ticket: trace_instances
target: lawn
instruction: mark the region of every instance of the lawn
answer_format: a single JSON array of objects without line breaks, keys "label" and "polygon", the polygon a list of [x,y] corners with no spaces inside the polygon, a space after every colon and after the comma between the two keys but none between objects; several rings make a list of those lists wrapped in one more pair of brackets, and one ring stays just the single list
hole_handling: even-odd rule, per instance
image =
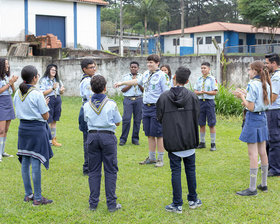
[{"label": "lawn", "polygon": [[[131,144],[130,136],[126,145],[118,148],[118,163],[119,167],[117,189],[118,202],[122,204],[123,209],[112,214],[107,211],[103,179],[101,189],[100,202],[97,209],[94,213],[88,209],[88,202],[89,190],[87,177],[82,174],[83,155],[82,140],[82,134],[78,129],[78,115],[81,103],[79,98],[63,97],[63,110],[61,120],[58,124],[57,138],[64,146],[60,148],[53,148],[54,156],[50,161],[50,169],[46,170],[42,165],[42,195],[55,201],[52,205],[33,207],[31,203],[23,203],[24,189],[21,176],[21,167],[16,157],[12,158],[4,158],[0,166],[0,223],[108,223],[280,223],[279,211],[280,203],[280,178],[274,177],[268,179],[269,193],[260,192],[256,197],[242,197],[235,195],[235,191],[246,189],[249,184],[249,163],[246,145],[238,140],[241,129],[241,118],[217,116],[217,152],[209,152],[210,143],[209,133],[207,129],[207,143],[208,149],[196,150],[197,194],[202,201],[203,205],[195,210],[190,210],[187,201],[187,186],[184,174],[182,178],[184,203],[183,208],[183,214],[175,214],[166,212],[164,207],[172,202],[171,176],[167,154],[164,155],[165,167],[159,168],[150,165],[142,166],[137,164],[148,156],[148,144],[142,129],[140,136],[140,146],[135,146]],[[8,153],[15,155],[17,151],[17,134],[18,120],[14,120],[10,127],[6,149]],[[118,127],[116,134],[119,140],[122,127]],[[117,101],[122,114],[122,105],[119,97]],[[258,185],[260,182],[260,171],[258,177]]]}]

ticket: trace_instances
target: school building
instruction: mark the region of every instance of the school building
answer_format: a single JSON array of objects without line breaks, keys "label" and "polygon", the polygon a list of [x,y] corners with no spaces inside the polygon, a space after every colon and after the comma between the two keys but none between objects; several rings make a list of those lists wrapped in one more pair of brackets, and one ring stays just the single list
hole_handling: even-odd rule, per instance
[{"label": "school building", "polygon": [[[161,51],[166,54],[174,54],[176,53],[181,55],[198,54],[216,54],[216,49],[212,41],[213,37],[221,48],[223,48],[223,43],[227,40],[225,47],[229,47],[227,53],[242,53],[245,51],[251,51],[255,54],[257,47],[251,47],[270,43],[272,32],[271,28],[267,27],[261,28],[257,28],[248,24],[243,24],[220,22],[211,23],[193,27],[185,28],[184,31],[184,38],[180,38],[181,34],[181,29],[161,33],[160,36]],[[149,53],[155,52],[156,46],[156,37],[149,39]],[[280,30],[279,28],[275,30],[274,40],[272,43],[277,45],[280,44]],[[279,45],[276,49],[280,50]]]},{"label": "school building", "polygon": [[0,41],[25,41],[25,36],[32,34],[36,36],[46,35],[47,33],[51,33],[57,36],[62,43],[62,47],[67,47],[76,48],[80,46],[84,48],[97,49],[101,49],[101,29],[100,12],[101,7],[107,5],[108,3],[102,0],[8,0],[0,0]]}]

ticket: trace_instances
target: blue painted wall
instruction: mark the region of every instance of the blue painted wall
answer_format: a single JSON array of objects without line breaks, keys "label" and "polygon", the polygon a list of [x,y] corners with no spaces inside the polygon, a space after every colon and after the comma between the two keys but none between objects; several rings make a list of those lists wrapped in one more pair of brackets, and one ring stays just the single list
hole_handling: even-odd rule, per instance
[{"label": "blue painted wall", "polygon": [[101,50],[101,6],[97,5],[97,49],[100,50]]},{"label": "blue painted wall", "polygon": [[73,6],[74,22],[74,48],[77,48],[77,2],[73,2]]},{"label": "blue painted wall", "polygon": [[192,38],[192,47],[180,47],[180,56],[194,54],[194,34],[190,34],[190,38]]},{"label": "blue painted wall", "polygon": [[246,40],[248,47],[248,52],[251,53],[255,53],[255,47],[253,46],[249,46],[251,45],[255,45],[256,43],[255,34],[247,33],[246,36]]},{"label": "blue painted wall", "polygon": [[164,53],[164,36],[160,36],[160,40],[161,52]]},{"label": "blue painted wall", "polygon": [[156,51],[156,38],[149,38],[148,41],[148,53],[150,54],[154,54]]},{"label": "blue painted wall", "polygon": [[65,47],[66,43],[65,34],[65,17],[51,16],[46,16],[36,15],[36,36],[46,35],[47,33],[51,33],[58,37],[58,38],[62,43],[62,47]]},{"label": "blue painted wall", "polygon": [[25,18],[24,16],[25,26],[25,35],[28,35],[28,0],[24,0],[24,14]]},{"label": "blue painted wall", "polygon": [[[238,46],[239,44],[239,33],[231,31],[225,31],[224,34],[224,41],[229,40],[226,44],[225,47],[234,46]],[[237,53],[239,49],[238,48],[238,47],[234,48],[230,48],[228,52],[229,53]]]}]

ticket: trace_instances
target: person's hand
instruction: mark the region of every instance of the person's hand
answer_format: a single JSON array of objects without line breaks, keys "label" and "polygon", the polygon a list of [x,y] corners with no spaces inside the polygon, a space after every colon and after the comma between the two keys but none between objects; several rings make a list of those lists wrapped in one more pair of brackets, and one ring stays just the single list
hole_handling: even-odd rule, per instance
[{"label": "person's hand", "polygon": [[46,104],[48,105],[48,104],[50,100],[50,98],[49,97],[45,97]]},{"label": "person's hand", "polygon": [[60,89],[60,93],[63,94],[65,91],[65,89],[63,85]]},{"label": "person's hand", "polygon": [[118,82],[114,84],[114,88],[118,88],[118,87],[122,86],[122,82]]},{"label": "person's hand", "polygon": [[9,84],[12,85],[18,80],[18,76],[14,76],[14,74],[10,80],[9,79]]},{"label": "person's hand", "polygon": [[57,82],[53,84],[53,88],[56,89],[58,87],[58,83]]},{"label": "person's hand", "polygon": [[232,92],[234,96],[238,97],[236,98],[241,98],[242,96],[246,96],[246,90],[238,88],[237,90],[236,88],[236,90]]}]

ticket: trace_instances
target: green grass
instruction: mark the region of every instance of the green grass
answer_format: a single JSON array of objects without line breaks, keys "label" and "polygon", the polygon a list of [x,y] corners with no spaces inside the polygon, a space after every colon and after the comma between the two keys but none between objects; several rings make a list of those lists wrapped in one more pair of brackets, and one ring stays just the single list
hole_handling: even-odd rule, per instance
[{"label": "green grass", "polygon": [[[147,139],[141,130],[140,146],[131,145],[130,136],[127,145],[118,148],[118,163],[119,167],[117,189],[118,202],[122,204],[123,209],[112,214],[107,211],[104,189],[104,180],[102,179],[100,202],[96,212],[89,211],[88,206],[89,187],[87,177],[82,175],[83,154],[82,141],[82,134],[78,129],[78,115],[81,103],[79,98],[63,97],[63,110],[61,120],[58,124],[57,137],[59,142],[63,143],[63,147],[53,149],[55,155],[50,161],[50,168],[47,172],[42,165],[42,194],[55,201],[51,205],[35,207],[23,202],[24,190],[21,175],[21,166],[16,158],[5,158],[0,165],[0,223],[127,223],[271,223],[279,223],[280,190],[279,177],[268,178],[269,193],[260,193],[254,197],[242,197],[235,195],[235,191],[247,188],[249,183],[249,163],[246,145],[238,140],[241,129],[241,118],[217,116],[217,152],[209,152],[209,130],[207,130],[207,149],[196,150],[197,178],[197,194],[204,204],[196,210],[189,210],[187,203],[187,186],[184,174],[182,174],[183,196],[184,201],[183,214],[166,213],[164,206],[172,202],[171,176],[167,153],[164,157],[166,166],[159,168],[151,166],[141,166],[137,164],[148,155],[148,148]],[[14,120],[11,125],[8,135],[6,151],[14,155],[17,151],[17,134],[18,120]],[[121,96],[117,100],[121,114],[122,112]],[[118,139],[122,131],[119,126],[116,134]],[[260,184],[260,171],[257,178]]]}]

